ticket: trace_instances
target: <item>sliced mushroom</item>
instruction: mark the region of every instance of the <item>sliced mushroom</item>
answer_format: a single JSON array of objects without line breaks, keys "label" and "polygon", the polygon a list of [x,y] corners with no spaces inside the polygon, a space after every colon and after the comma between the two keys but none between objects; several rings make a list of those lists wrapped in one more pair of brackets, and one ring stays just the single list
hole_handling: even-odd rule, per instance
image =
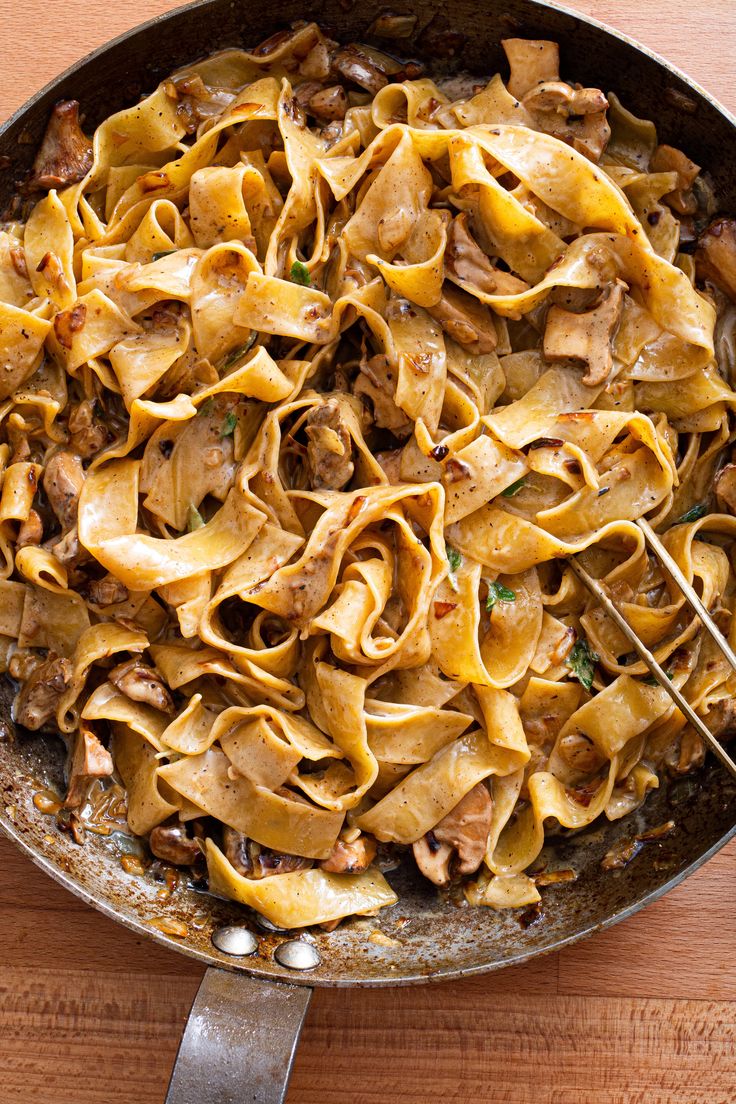
[{"label": "sliced mushroom", "polygon": [[736,464],[731,463],[724,466],[716,475],[714,485],[719,507],[725,512],[736,515]]},{"label": "sliced mushroom", "polygon": [[541,83],[558,80],[559,72],[559,45],[551,41],[512,38],[501,40],[510,68],[510,75],[507,85],[509,92],[520,101],[528,91]]},{"label": "sliced mushroom", "polygon": [[597,162],[608,145],[611,133],[606,114],[608,101],[601,89],[575,87],[558,80],[544,82],[531,89],[523,98],[524,107],[530,112],[540,129],[566,142],[589,159]]},{"label": "sliced mushroom", "polygon": [[605,288],[598,306],[587,312],[577,314],[553,305],[548,312],[542,350],[546,359],[552,361],[570,361],[587,368],[582,382],[589,386],[598,386],[608,379],[613,366],[613,357],[611,343],[621,317],[624,294],[628,288],[621,280]]},{"label": "sliced mushroom", "polygon": [[445,332],[454,340],[469,352],[479,356],[496,350],[498,339],[492,315],[489,308],[462,290],[446,282],[443,286],[442,295],[438,303],[428,309],[428,313],[439,322]]},{"label": "sliced mushroom", "polygon": [[321,869],[327,872],[340,873],[356,873],[367,869],[375,857],[377,849],[376,842],[370,837],[361,835],[351,843],[347,843],[341,840],[337,840],[330,855],[319,864]]},{"label": "sliced mushroom", "polygon": [[692,193],[692,186],[701,171],[699,166],[692,161],[681,151],[665,144],[657,146],[650,160],[650,171],[656,173],[677,172],[678,187],[662,197],[665,203],[681,215],[694,215],[698,207],[697,197]]},{"label": "sliced mushroom", "polygon": [[332,397],[310,412],[306,420],[307,450],[307,461],[312,489],[340,490],[350,481],[354,471],[352,439],[344,423],[338,399]]},{"label": "sliced mushroom", "polygon": [[223,826],[223,849],[226,857],[236,871],[245,877],[259,879],[280,874],[289,873],[308,869],[312,867],[314,861],[302,857],[280,853],[261,846],[243,834],[227,826]]},{"label": "sliced mushroom", "polygon": [[72,408],[67,425],[70,435],[69,446],[70,450],[85,459],[90,458],[101,450],[110,441],[110,432],[103,423],[94,419],[92,402],[85,400]]},{"label": "sliced mushroom", "polygon": [[389,429],[396,437],[403,438],[409,436],[413,430],[413,424],[403,411],[396,405],[394,398],[396,387],[395,375],[388,359],[383,353],[361,360],[360,371],[352,386],[353,393],[358,397],[366,397],[369,401],[375,423],[378,427]]},{"label": "sliced mushroom", "polygon": [[185,826],[178,822],[173,822],[159,825],[153,828],[149,836],[149,846],[154,856],[163,861],[179,866],[190,866],[194,864],[202,853],[197,841],[187,835]]},{"label": "sliced mushroom", "polygon": [[172,712],[174,708],[173,698],[156,671],[136,657],[119,664],[109,674],[109,679],[118,690],[132,700],[147,704],[162,712]]},{"label": "sliced mushroom", "polygon": [[35,509],[30,509],[28,518],[20,524],[16,544],[18,549],[28,546],[38,546],[41,542],[43,538],[43,524],[40,516]]},{"label": "sliced mushroom", "polygon": [[605,111],[609,105],[607,98],[600,89],[575,87],[561,81],[546,81],[530,89],[523,99],[524,106],[531,111],[546,112],[554,112],[566,118],[570,116],[595,114]]},{"label": "sliced mushroom", "polygon": [[695,257],[697,275],[699,279],[710,281],[726,293],[732,300],[736,302],[736,220],[725,218],[714,221],[701,235]]},{"label": "sliced mushroom", "polygon": [[345,79],[352,82],[373,95],[388,84],[388,78],[385,73],[378,65],[375,60],[362,51],[358,46],[352,44],[338,51],[332,58],[332,68]]},{"label": "sliced mushroom", "polygon": [[450,224],[445,255],[445,264],[449,275],[460,281],[469,283],[486,294],[515,295],[527,290],[529,286],[526,282],[494,266],[470,233],[467,212],[461,212]]},{"label": "sliced mushroom", "polygon": [[68,790],[64,804],[66,808],[75,809],[80,807],[86,799],[90,784],[94,779],[111,776],[113,772],[113,761],[109,752],[102,744],[94,732],[82,723],[76,736],[69,771]]},{"label": "sliced mushroom", "polygon": [[318,120],[331,121],[344,119],[348,106],[347,96],[344,89],[341,85],[334,85],[327,88],[321,89],[312,94],[308,101],[308,109]]},{"label": "sliced mushroom", "polygon": [[14,705],[14,718],[17,723],[33,731],[37,731],[54,716],[58,704],[72,678],[72,664],[70,660],[50,652],[46,660],[32,670],[16,697]]},{"label": "sliced mushroom", "polygon": [[493,805],[488,789],[481,783],[477,783],[461,800],[433,829],[413,845],[414,857],[421,872],[437,886],[446,886],[452,877],[470,874],[478,869],[485,853],[491,824]]},{"label": "sliced mushroom", "polygon": [[[686,773],[702,765],[705,758],[705,743],[692,725],[688,724],[682,730],[676,761],[668,760],[678,773]],[[726,742],[736,734],[736,699],[728,697],[715,703],[702,718],[712,734],[722,742]]]},{"label": "sliced mushroom", "polygon": [[64,531],[68,531],[76,522],[79,496],[84,482],[84,471],[79,456],[67,450],[61,450],[52,456],[46,466],[43,479],[43,484],[49,503]]},{"label": "sliced mushroom", "polygon": [[56,104],[52,111],[48,125],[33,167],[32,175],[27,188],[48,190],[62,187],[82,180],[91,168],[93,161],[93,149],[91,141],[82,132],[79,120],[79,103],[75,100],[65,100]]},{"label": "sliced mushroom", "polygon": [[93,604],[101,607],[105,607],[124,602],[128,599],[129,593],[126,586],[110,573],[98,580],[93,580],[88,584],[87,593],[89,601]]}]

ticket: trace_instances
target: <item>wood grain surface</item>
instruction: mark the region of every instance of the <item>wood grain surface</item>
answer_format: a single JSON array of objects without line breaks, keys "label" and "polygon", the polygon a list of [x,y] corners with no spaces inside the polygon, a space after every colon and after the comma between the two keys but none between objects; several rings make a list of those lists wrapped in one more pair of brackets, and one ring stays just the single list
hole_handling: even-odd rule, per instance
[{"label": "wood grain surface", "polygon": [[[736,847],[734,843],[677,890],[624,924],[568,950],[497,975],[438,986],[384,991],[316,991],[308,1017],[289,1094],[289,1104],[435,1104],[733,1104],[736,1100],[736,970],[733,911]],[[0,840],[0,1102],[13,1104],[162,1104],[180,1033],[203,968],[137,937],[81,904],[38,871],[5,840]],[[165,0],[24,0],[0,0],[0,118],[4,118],[61,69],[114,35],[173,6]],[[736,2],[727,0],[568,0],[568,4],[622,29],[678,64],[731,108],[736,110]]]}]

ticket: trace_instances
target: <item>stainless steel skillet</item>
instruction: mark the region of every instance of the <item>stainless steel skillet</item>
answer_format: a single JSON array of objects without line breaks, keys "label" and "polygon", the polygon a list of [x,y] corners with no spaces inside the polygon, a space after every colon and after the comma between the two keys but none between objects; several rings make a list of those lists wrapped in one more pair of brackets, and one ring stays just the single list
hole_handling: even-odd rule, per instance
[{"label": "stainless steel skillet", "polygon": [[[14,742],[0,744],[0,825],[38,865],[80,897],[122,923],[209,965],[186,1030],[168,1097],[169,1104],[186,1104],[248,1100],[270,1104],[283,1098],[292,1055],[313,985],[389,985],[417,983],[496,969],[560,947],[627,916],[675,885],[736,834],[736,785],[711,761],[700,774],[665,786],[632,818],[555,842],[555,860],[578,871],[576,883],[545,888],[542,912],[521,922],[517,915],[454,908],[403,866],[388,875],[400,894],[399,904],[374,921],[350,921],[331,934],[316,932],[308,936],[320,962],[303,974],[280,964],[274,954],[290,935],[263,931],[242,910],[187,887],[162,905],[155,882],[127,875],[120,864],[120,840],[89,836],[83,848],[52,828],[31,798],[45,783],[61,787],[62,748],[51,739],[19,734]],[[536,0],[453,0],[451,10],[428,0],[410,0],[398,9],[418,16],[415,35],[395,48],[446,72],[458,66],[485,75],[504,67],[499,40],[509,35],[556,38],[562,45],[563,73],[615,92],[640,116],[656,118],[661,138],[683,148],[710,172],[723,211],[736,211],[736,121],[707,95],[654,55],[595,23]],[[305,7],[303,0],[284,0],[275,10],[243,0],[207,0],[156,19],[96,52],[50,84],[0,129],[0,211],[12,204],[17,185],[30,165],[53,102],[68,97],[79,98],[89,127],[151,88],[177,65],[227,45],[252,45],[294,19],[315,18],[341,40],[369,40],[367,28],[384,6],[371,0],[346,11],[343,0],[328,0]],[[600,859],[616,840],[654,828],[671,818],[677,823],[673,835],[646,847],[628,867],[612,875],[601,870]],[[228,923],[251,929],[257,940],[257,951],[249,957],[232,958],[212,945],[212,934]],[[187,935],[176,938],[150,925],[163,919],[184,925]],[[0,716],[9,717],[9,694],[0,697]],[[391,942],[375,942],[369,936],[379,928]]]}]

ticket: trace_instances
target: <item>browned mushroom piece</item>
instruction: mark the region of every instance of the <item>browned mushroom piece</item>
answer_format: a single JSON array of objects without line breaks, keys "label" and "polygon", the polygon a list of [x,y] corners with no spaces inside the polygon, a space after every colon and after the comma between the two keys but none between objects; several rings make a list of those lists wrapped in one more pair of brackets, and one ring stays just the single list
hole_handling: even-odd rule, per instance
[{"label": "browned mushroom piece", "polygon": [[501,40],[510,68],[510,75],[507,85],[509,92],[520,101],[529,90],[544,82],[559,80],[559,47],[556,42],[513,38]]},{"label": "browned mushroom piece", "polygon": [[449,276],[463,282],[470,283],[479,290],[487,294],[515,295],[527,290],[529,286],[526,282],[499,268],[495,267],[473,237],[469,229],[467,212],[462,212],[452,220],[448,232],[445,260],[446,269]]},{"label": "browned mushroom piece", "polygon": [[596,163],[608,145],[611,133],[606,114],[609,103],[601,89],[575,87],[558,80],[544,82],[531,89],[523,98],[524,107],[531,113],[536,123],[544,132],[559,138]]},{"label": "browned mushroom piece", "polygon": [[445,281],[439,302],[428,309],[428,313],[439,322],[446,334],[472,354],[483,355],[494,351],[497,345],[498,339],[492,315],[488,307],[469,294]]},{"label": "browned mushroom piece", "polygon": [[375,61],[353,43],[336,52],[332,59],[332,69],[346,80],[350,81],[366,91],[374,95],[388,83],[388,77]]},{"label": "browned mushroom piece", "polygon": [[692,161],[681,151],[667,144],[657,146],[650,160],[650,171],[656,173],[677,172],[677,188],[662,197],[665,203],[681,215],[694,215],[699,205],[692,191],[692,186],[701,171],[699,166]]},{"label": "browned mushroom piece", "polygon": [[109,674],[109,680],[119,691],[132,700],[147,704],[162,712],[172,712],[174,708],[173,698],[156,671],[136,657],[119,664]]},{"label": "browned mushroom piece", "polygon": [[257,879],[309,869],[313,866],[313,860],[293,855],[283,854],[261,846],[233,828],[225,825],[223,829],[223,848],[225,856],[237,872],[248,878]]},{"label": "browned mushroom piece", "polygon": [[483,860],[490,830],[493,806],[490,794],[485,785],[478,783],[461,800],[434,828],[413,845],[414,858],[420,870],[430,881],[439,886],[448,885],[452,877],[471,874],[477,870]]},{"label": "browned mushroom piece", "polygon": [[396,437],[403,438],[409,436],[413,429],[413,424],[403,411],[397,406],[394,400],[396,388],[396,374],[385,354],[378,354],[369,358],[364,357],[361,362],[360,371],[352,386],[352,391],[356,397],[368,399],[373,415],[373,419],[378,427],[389,429]]},{"label": "browned mushroom piece", "polygon": [[17,723],[31,730],[36,731],[53,718],[61,698],[71,681],[72,675],[72,664],[70,660],[59,656],[53,652],[49,652],[47,659],[33,670],[23,684],[14,702],[14,716]]},{"label": "browned mushroom piece", "polygon": [[582,381],[589,386],[598,386],[607,381],[613,366],[613,356],[611,344],[620,320],[623,306],[623,298],[628,286],[618,280],[603,291],[599,304],[591,310],[581,313],[574,313],[553,305],[548,312],[543,342],[543,351],[546,359],[552,361],[569,361],[587,368]]},{"label": "browned mushroom piece", "polygon": [[108,442],[111,436],[109,430],[102,422],[95,420],[93,413],[93,405],[91,401],[85,400],[72,407],[68,421],[67,427],[70,434],[69,449],[84,459],[90,458],[101,450]]},{"label": "browned mushroom piece", "polygon": [[202,853],[201,849],[197,841],[187,835],[185,826],[178,822],[172,822],[159,825],[152,829],[149,836],[149,846],[154,856],[163,861],[179,866],[192,866]]},{"label": "browned mushroom piece", "polygon": [[311,411],[306,420],[305,432],[308,439],[307,462],[312,489],[325,489],[340,490],[350,481],[354,471],[352,439],[344,423],[340,402],[334,396]]},{"label": "browned mushroom piece", "polygon": [[323,81],[328,78],[331,66],[331,50],[327,41],[318,41],[299,65],[299,73],[307,79]]},{"label": "browned mushroom piece", "polygon": [[110,573],[98,580],[92,580],[87,587],[87,595],[90,602],[95,605],[104,607],[124,602],[128,599],[129,593],[127,587]]},{"label": "browned mushroom piece", "polygon": [[341,85],[334,85],[314,92],[308,100],[307,107],[312,114],[320,120],[329,121],[344,119],[348,106],[347,96],[344,89]]},{"label": "browned mushroom piece", "polygon": [[[669,763],[679,773],[686,773],[701,766],[705,758],[705,742],[692,725],[688,724],[682,729],[676,760]],[[714,736],[724,743],[729,741],[736,733],[736,699],[730,697],[719,700],[701,717]]]},{"label": "browned mushroom piece", "polygon": [[716,475],[714,485],[719,507],[725,512],[736,515],[736,464],[731,463],[724,466]]},{"label": "browned mushroom piece", "polygon": [[43,538],[43,524],[40,516],[35,509],[30,509],[28,518],[19,525],[18,535],[16,545],[18,549],[28,546],[38,546],[41,542]]},{"label": "browned mushroom piece", "polygon": [[67,795],[64,804],[66,808],[75,809],[80,807],[86,799],[90,784],[94,779],[112,776],[113,770],[113,761],[109,751],[104,747],[95,733],[82,722],[79,730],[75,737],[69,768]]},{"label": "browned mushroom piece", "polygon": [[32,174],[28,182],[28,188],[47,190],[63,187],[83,179],[93,165],[93,144],[82,132],[79,120],[79,103],[75,100],[65,100],[56,104],[52,111],[46,131],[34,163]]},{"label": "browned mushroom piece", "polygon": [[701,235],[695,256],[696,272],[699,279],[710,281],[726,293],[732,300],[736,301],[736,219],[722,218],[712,223]]},{"label": "browned mushroom piece", "polygon": [[79,456],[67,450],[61,450],[53,455],[49,460],[44,471],[43,484],[48,501],[64,531],[68,531],[76,522],[79,496],[84,482],[84,471]]},{"label": "browned mushroom piece", "polygon": [[340,873],[357,873],[368,868],[375,857],[377,849],[376,842],[370,837],[361,835],[351,843],[337,840],[330,855],[319,864],[321,869],[327,872]]}]

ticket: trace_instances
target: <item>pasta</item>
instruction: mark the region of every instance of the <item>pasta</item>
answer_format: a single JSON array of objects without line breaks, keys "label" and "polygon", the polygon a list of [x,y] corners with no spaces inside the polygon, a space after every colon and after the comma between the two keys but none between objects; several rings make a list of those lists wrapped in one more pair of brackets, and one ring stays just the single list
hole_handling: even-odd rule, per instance
[{"label": "pasta", "polygon": [[327,924],[392,905],[397,897],[384,875],[394,848],[411,848],[420,871],[440,888],[460,878],[469,903],[505,909],[539,901],[535,865],[547,835],[629,815],[668,771],[685,772],[703,763],[704,745],[567,565],[573,553],[610,589],[639,635],[715,733],[733,727],[734,677],[669,579],[648,555],[635,520],[646,515],[733,643],[736,639],[733,552],[736,466],[722,463],[732,437],[736,223],[717,220],[706,176],[611,95],[562,81],[556,44],[507,40],[508,79],[436,81],[366,46],[340,47],[309,22],[247,51],[227,50],[175,73],[146,98],[104,121],[88,141],[74,104],[59,104],[28,187],[37,201],[0,231],[0,629],[4,667],[16,682],[15,721],[64,736],[70,753],[64,817],[83,825],[94,796],[113,783],[126,789],[128,831],[147,840],[154,857],[207,873],[210,890],[245,904],[283,928]]}]

